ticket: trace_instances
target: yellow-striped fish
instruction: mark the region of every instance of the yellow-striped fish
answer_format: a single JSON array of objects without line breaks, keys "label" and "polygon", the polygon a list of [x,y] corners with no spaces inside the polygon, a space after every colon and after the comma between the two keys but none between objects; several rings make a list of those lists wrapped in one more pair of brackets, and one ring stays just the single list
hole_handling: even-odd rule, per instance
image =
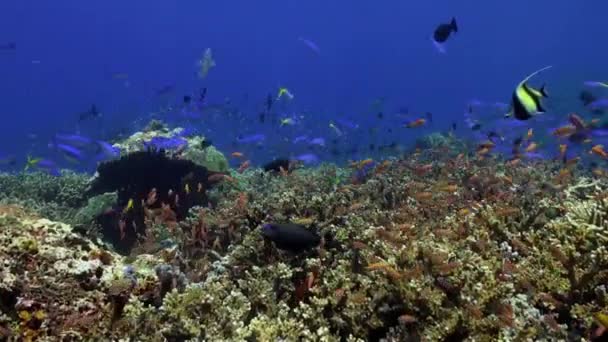
[{"label": "yellow-striped fish", "polygon": [[511,111],[504,116],[508,117],[512,116],[519,120],[528,120],[533,116],[545,112],[540,99],[548,97],[544,84],[540,89],[535,89],[527,84],[528,80],[539,73],[552,67],[553,66],[547,66],[532,73],[519,83],[515,89],[512,96]]}]

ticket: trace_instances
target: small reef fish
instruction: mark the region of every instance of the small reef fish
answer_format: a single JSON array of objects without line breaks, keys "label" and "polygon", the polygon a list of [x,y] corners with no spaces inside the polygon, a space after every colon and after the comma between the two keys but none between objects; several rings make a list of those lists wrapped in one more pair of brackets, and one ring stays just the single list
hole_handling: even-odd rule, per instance
[{"label": "small reef fish", "polygon": [[250,166],[250,162],[249,160],[242,162],[237,171],[238,173],[242,173]]},{"label": "small reef fish", "polygon": [[426,123],[427,120],[423,118],[420,118],[409,122],[405,124],[405,127],[410,128],[414,128],[422,126]]},{"label": "small reef fish", "polygon": [[308,153],[309,154],[303,154],[295,157],[295,161],[296,160],[303,162],[305,164],[313,164],[318,162],[319,160],[318,156],[317,155]]},{"label": "small reef fish", "polygon": [[288,89],[284,87],[280,87],[278,93],[276,101],[278,101],[282,98],[286,96],[288,100],[293,100],[294,96]]},{"label": "small reef fish", "polygon": [[240,152],[235,152],[231,153],[231,156],[235,158],[243,158],[244,156],[244,154]]},{"label": "small reef fish", "polygon": [[318,55],[322,54],[321,53],[321,51],[317,44],[311,40],[300,37],[297,39],[300,41],[313,51],[315,53]]},{"label": "small reef fish", "polygon": [[529,153],[536,151],[537,147],[538,149],[538,144],[534,143],[536,142],[532,142],[525,148],[524,152]]},{"label": "small reef fish", "polygon": [[541,72],[553,67],[551,66],[547,66],[536,71],[529,75],[516,86],[512,96],[511,111],[504,116],[507,117],[513,117],[519,120],[527,120],[536,115],[545,112],[541,102],[541,98],[546,98],[548,95],[544,85],[538,90],[532,87],[527,84],[528,80]]},{"label": "small reef fish", "polygon": [[204,52],[202,58],[197,61],[198,71],[198,76],[201,80],[202,79],[206,78],[210,69],[216,66],[216,63],[212,55],[212,50],[208,47]]},{"label": "small reef fish", "polygon": [[343,135],[342,131],[332,122],[331,123],[330,121],[329,126],[336,134],[339,137]]},{"label": "small reef fish", "polygon": [[236,140],[237,142],[242,143],[258,143],[263,142],[266,138],[267,137],[263,134],[251,134],[253,135],[242,136],[244,135],[239,135]]},{"label": "small reef fish", "polygon": [[577,128],[573,125],[564,125],[566,126],[559,127],[555,129],[552,133],[554,136],[562,138],[566,138],[575,133]]},{"label": "small reef fish", "polygon": [[608,88],[608,82],[594,81],[585,81],[584,84],[585,86],[595,88]]},{"label": "small reef fish", "polygon": [[101,117],[102,115],[98,110],[95,104],[93,104],[90,108],[90,109],[84,112],[78,114],[78,121],[80,122],[92,119],[96,119]]},{"label": "small reef fish", "polygon": [[600,144],[599,144],[592,147],[590,153],[595,154],[605,159],[608,159],[608,153],[604,150],[604,146]]},{"label": "small reef fish", "polygon": [[302,252],[318,246],[321,240],[317,234],[305,228],[304,226],[292,223],[285,223],[281,224],[277,223],[267,223],[262,226],[262,235],[267,239],[273,242],[277,248],[295,253]]},{"label": "small reef fish", "polygon": [[133,199],[129,199],[127,204],[123,210],[123,214],[125,214],[132,210],[134,207],[134,201]]},{"label": "small reef fish", "polygon": [[453,32],[455,33],[458,32],[458,26],[455,18],[452,18],[451,23],[444,23],[437,26],[433,34],[432,40],[435,46],[440,53],[445,53],[446,51],[444,44],[448,39]]},{"label": "small reef fish", "polygon": [[587,107],[592,111],[602,111],[608,109],[608,98],[601,98],[603,99],[598,99],[588,104]]}]

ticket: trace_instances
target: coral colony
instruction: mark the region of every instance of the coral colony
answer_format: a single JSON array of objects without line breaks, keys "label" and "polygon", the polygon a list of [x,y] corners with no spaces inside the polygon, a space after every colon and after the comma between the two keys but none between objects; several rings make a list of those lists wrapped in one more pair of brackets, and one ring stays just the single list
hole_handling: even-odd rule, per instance
[{"label": "coral colony", "polygon": [[[605,330],[608,274],[608,185],[605,176],[562,166],[560,161],[513,163],[467,153],[465,144],[452,136],[434,134],[424,141],[425,147],[397,159],[356,161],[344,167],[326,165],[305,169],[296,161],[277,159],[260,168],[227,169],[224,155],[190,136],[175,147],[142,131],[117,145],[123,156],[100,164],[95,178],[68,172],[57,178],[46,173],[2,174],[0,217],[0,334],[3,339],[30,341],[38,340],[237,341],[431,341],[560,340],[599,339]],[[160,142],[179,151],[162,149],[144,141]]]}]

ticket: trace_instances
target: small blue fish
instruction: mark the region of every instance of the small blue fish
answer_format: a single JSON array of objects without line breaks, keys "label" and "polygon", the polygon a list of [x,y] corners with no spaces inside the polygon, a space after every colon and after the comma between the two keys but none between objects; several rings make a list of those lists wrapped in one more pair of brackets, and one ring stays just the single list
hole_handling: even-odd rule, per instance
[{"label": "small blue fish", "polygon": [[306,141],[309,139],[307,135],[300,135],[302,136],[298,136],[293,139],[292,143],[295,144]]},{"label": "small blue fish", "polygon": [[99,160],[104,160],[109,159],[116,158],[120,156],[120,149],[104,141],[97,141],[98,149],[98,154],[96,159]]},{"label": "small blue fish", "polygon": [[245,136],[239,135],[236,140],[237,142],[242,143],[259,143],[265,140],[266,136],[263,134],[251,134],[253,135],[249,135]]},{"label": "small blue fish", "polygon": [[57,151],[58,152],[62,154],[68,161],[73,163],[75,164],[79,163],[85,159],[84,153],[80,150],[79,149],[69,145],[61,144],[55,144],[54,147]]},{"label": "small blue fish", "polygon": [[171,137],[173,138],[165,137],[155,137],[150,140],[144,143],[145,148],[150,148],[152,147],[157,149],[172,150],[181,148],[188,145],[188,141],[181,137]]},{"label": "small blue fish", "polygon": [[304,163],[305,164],[313,164],[318,162],[319,160],[318,156],[317,156],[314,154],[301,154],[303,155],[296,156],[295,159]]},{"label": "small blue fish", "polygon": [[321,53],[320,49],[317,44],[312,41],[311,40],[300,37],[299,40],[300,41],[302,42],[309,48],[318,55],[322,54]]},{"label": "small blue fish", "polygon": [[594,111],[608,109],[608,98],[601,98],[603,99],[599,99],[592,102],[587,106],[590,110]]},{"label": "small blue fish", "polygon": [[57,134],[53,137],[56,144],[60,144],[59,143],[76,147],[83,148],[89,146],[93,143],[93,139],[81,135],[75,134]]},{"label": "small blue fish", "polygon": [[314,145],[318,146],[325,147],[325,139],[321,137],[317,137],[310,140],[309,143],[310,145]]}]

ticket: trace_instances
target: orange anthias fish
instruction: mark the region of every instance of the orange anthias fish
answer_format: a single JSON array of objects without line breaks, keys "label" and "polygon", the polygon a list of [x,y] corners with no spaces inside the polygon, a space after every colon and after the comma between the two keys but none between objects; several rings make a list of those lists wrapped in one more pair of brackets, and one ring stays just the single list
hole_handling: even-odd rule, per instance
[{"label": "orange anthias fish", "polygon": [[561,144],[559,145],[560,159],[564,159],[566,155],[567,149],[567,144]]},{"label": "orange anthias fish", "polygon": [[406,124],[405,123],[405,127],[410,128],[414,128],[422,126],[426,123],[426,119],[422,118],[420,118],[415,120],[414,120]]},{"label": "orange anthias fish", "polygon": [[533,136],[533,128],[531,128],[527,131],[526,140],[530,140]]},{"label": "orange anthias fish", "polygon": [[231,156],[235,158],[240,158],[244,157],[244,154],[240,152],[235,152],[231,153]]},{"label": "orange anthias fish", "polygon": [[250,161],[248,160],[246,161],[244,161],[239,167],[237,171],[240,173],[243,173],[250,165]]},{"label": "orange anthias fish", "polygon": [[569,120],[574,127],[578,130],[584,130],[586,127],[586,125],[584,121],[581,117],[574,113],[571,113],[569,116]]},{"label": "orange anthias fish", "polygon": [[552,133],[555,136],[564,138],[569,136],[575,133],[577,129],[574,125],[565,125],[554,130]]},{"label": "orange anthias fish", "polygon": [[608,153],[604,150],[604,146],[599,144],[592,147],[590,153],[592,153],[604,158],[608,159]]},{"label": "orange anthias fish", "polygon": [[495,143],[489,140],[488,140],[481,142],[478,146],[478,150],[485,149],[483,148],[491,149],[495,147]]},{"label": "orange anthias fish", "polygon": [[535,142],[531,142],[525,149],[525,152],[528,153],[534,152],[538,147],[538,146]]}]

